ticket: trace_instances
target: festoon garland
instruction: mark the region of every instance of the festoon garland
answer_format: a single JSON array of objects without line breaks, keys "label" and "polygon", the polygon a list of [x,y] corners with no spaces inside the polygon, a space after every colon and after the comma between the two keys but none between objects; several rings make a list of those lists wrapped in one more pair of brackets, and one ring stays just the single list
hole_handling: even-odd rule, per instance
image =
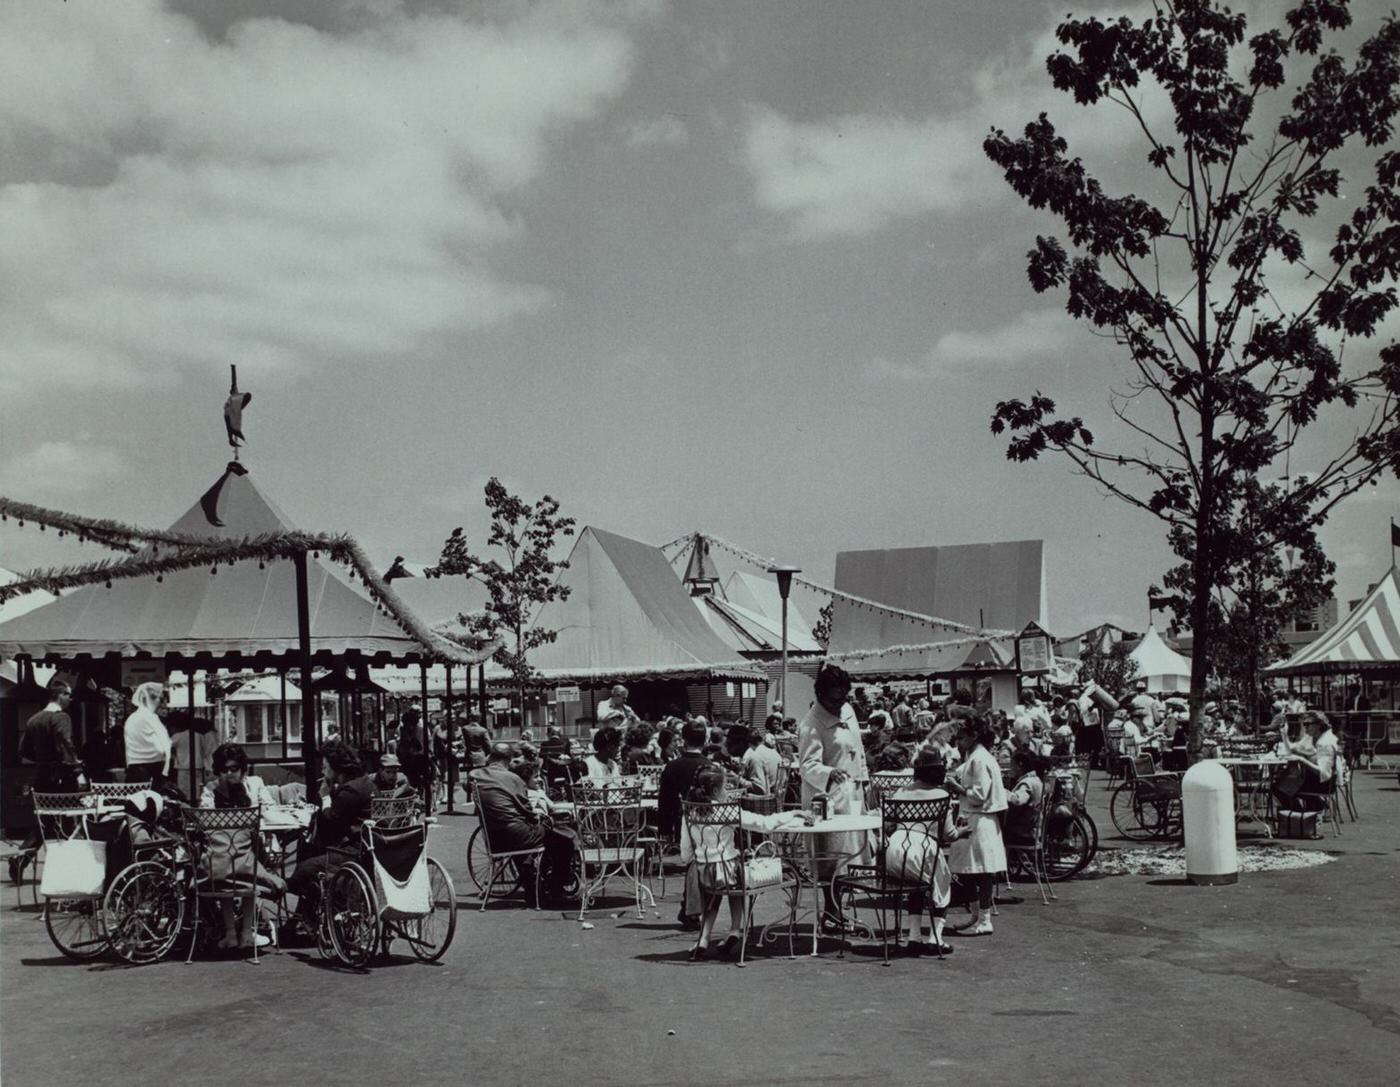
[{"label": "festoon garland", "polygon": [[[973,636],[973,642],[991,638],[1015,637],[1017,632],[1008,630],[981,629],[971,625],[898,608],[814,582],[794,574],[793,582],[815,592],[844,601],[857,608],[884,614],[931,627],[960,631]],[[729,541],[707,533],[700,533],[705,539],[745,561],[767,572],[776,563]],[[919,646],[906,647],[907,650],[920,651],[931,646],[964,644],[957,640],[947,643],[937,642]],[[694,532],[661,546],[663,550],[694,538]]]},{"label": "festoon garland", "polygon": [[[442,660],[476,664],[485,650],[471,649],[466,639],[442,635],[425,626],[380,575],[353,536],[286,531],[238,538],[201,536],[151,529],[57,511],[0,497],[0,521],[16,520],[21,527],[33,522],[43,530],[54,527],[60,536],[73,535],[131,555],[127,558],[27,571],[0,589],[0,603],[31,591],[46,590],[58,597],[65,590],[96,584],[111,586],[112,580],[153,576],[160,582],[165,574],[206,565],[215,577],[219,566],[256,559],[261,569],[269,559],[288,559],[297,554],[327,555],[331,560],[346,563],[351,581],[358,575],[377,611],[393,620],[404,632]],[[162,555],[161,546],[175,549]]]}]

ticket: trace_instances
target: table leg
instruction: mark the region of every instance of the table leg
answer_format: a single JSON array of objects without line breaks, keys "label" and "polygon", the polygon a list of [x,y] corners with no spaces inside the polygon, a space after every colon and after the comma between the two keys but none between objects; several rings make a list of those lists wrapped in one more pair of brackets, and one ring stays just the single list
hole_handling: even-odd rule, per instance
[{"label": "table leg", "polygon": [[809,862],[809,875],[811,880],[813,899],[813,935],[811,956],[817,956],[822,917],[821,882],[817,870],[817,862],[816,835],[809,834],[805,836],[808,844]]}]

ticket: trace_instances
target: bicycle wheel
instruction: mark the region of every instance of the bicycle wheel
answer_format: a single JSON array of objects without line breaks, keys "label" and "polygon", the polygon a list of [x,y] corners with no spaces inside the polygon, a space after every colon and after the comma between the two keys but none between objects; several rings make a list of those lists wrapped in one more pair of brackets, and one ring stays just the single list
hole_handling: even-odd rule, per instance
[{"label": "bicycle wheel", "polygon": [[1045,871],[1048,879],[1052,882],[1067,880],[1087,866],[1092,855],[1089,833],[1078,815],[1047,833],[1045,843]]},{"label": "bicycle wheel", "polygon": [[99,957],[107,950],[108,942],[105,921],[100,899],[90,898],[75,899],[47,898],[43,911],[46,930],[55,947],[66,957],[79,961],[87,961]]},{"label": "bicycle wheel", "polygon": [[1090,843],[1089,855],[1091,860],[1098,850],[1099,844],[1099,833],[1095,822],[1084,806],[1076,806],[1076,818],[1082,822],[1088,835]]},{"label": "bicycle wheel", "polygon": [[108,938],[112,948],[124,961],[134,964],[146,964],[158,961],[170,952],[179,937],[184,921],[186,902],[183,890],[171,872],[160,863],[148,861],[127,866],[114,878],[103,903]]},{"label": "bicycle wheel", "polygon": [[322,907],[323,914],[327,919],[327,932],[337,958],[347,965],[354,967],[364,966],[380,947],[380,926],[378,901],[369,878],[358,864],[350,862],[337,869],[327,881]]},{"label": "bicycle wheel", "polygon": [[456,926],[456,905],[455,890],[449,875],[440,863],[430,857],[426,859],[429,881],[429,910],[425,916],[403,924],[413,954],[422,961],[431,962],[441,958],[451,944]]},{"label": "bicycle wheel", "polygon": [[[486,848],[485,837],[479,825],[472,833],[468,846],[469,874],[479,896],[484,893],[493,871],[492,863]],[[503,897],[513,894],[520,884],[520,874],[517,866],[513,863],[507,865],[498,875],[495,883],[491,888],[492,896]]]},{"label": "bicycle wheel", "polygon": [[[1110,815],[1115,827],[1122,836],[1133,841],[1148,841],[1156,835],[1157,816],[1150,807],[1139,800],[1137,787],[1134,782],[1126,782],[1118,787],[1111,796],[1109,805]],[[1150,821],[1145,825],[1142,818],[1146,818]]]}]

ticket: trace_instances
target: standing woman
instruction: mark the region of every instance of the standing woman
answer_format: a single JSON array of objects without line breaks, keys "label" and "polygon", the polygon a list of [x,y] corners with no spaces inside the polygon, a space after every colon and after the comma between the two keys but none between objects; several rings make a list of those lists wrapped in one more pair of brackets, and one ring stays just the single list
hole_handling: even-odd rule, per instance
[{"label": "standing woman", "polygon": [[138,686],[132,696],[136,709],[126,720],[124,725],[126,782],[150,782],[153,789],[162,792],[167,783],[172,751],[172,742],[168,731],[157,713],[164,697],[164,686],[157,682],[147,682]]},{"label": "standing woman", "polygon": [[947,780],[945,787],[956,796],[960,796],[960,817],[968,823],[968,836],[954,844],[949,854],[953,873],[969,880],[977,893],[969,926],[949,930],[973,936],[993,933],[991,917],[994,881],[998,874],[1007,870],[1007,860],[998,818],[1008,807],[1007,796],[997,762],[987,749],[993,734],[984,717],[974,717],[964,721],[957,739],[959,748],[965,757],[954,780]]}]

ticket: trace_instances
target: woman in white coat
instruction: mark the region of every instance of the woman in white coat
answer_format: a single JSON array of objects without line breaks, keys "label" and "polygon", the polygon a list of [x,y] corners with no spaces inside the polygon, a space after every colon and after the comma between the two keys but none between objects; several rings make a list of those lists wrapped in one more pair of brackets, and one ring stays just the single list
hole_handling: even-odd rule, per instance
[{"label": "woman in white coat", "polygon": [[987,935],[993,932],[991,917],[993,886],[997,875],[1007,870],[1007,860],[998,818],[1009,806],[1000,768],[986,746],[992,741],[992,731],[984,718],[975,717],[965,721],[958,735],[958,746],[965,756],[954,780],[946,781],[946,788],[960,799],[959,817],[968,823],[968,836],[954,844],[950,852],[950,863],[953,873],[970,881],[976,893],[971,922],[966,926],[948,930],[970,935]]},{"label": "woman in white coat", "polygon": [[[809,808],[813,797],[826,794],[829,814],[862,814],[864,791],[869,780],[863,743],[853,709],[845,702],[851,688],[851,677],[840,667],[825,665],[815,679],[815,703],[798,726],[798,758],[803,808]],[[818,856],[817,877],[822,881],[826,912],[833,924],[840,924],[840,913],[831,891],[831,878],[850,861],[863,855],[867,844],[864,832],[821,834],[814,845]]]},{"label": "woman in white coat", "polygon": [[164,686],[156,681],[139,684],[133,695],[135,710],[125,721],[124,728],[126,775],[126,782],[150,782],[153,789],[160,791],[166,783],[169,774],[172,750],[172,742],[169,733],[157,712],[164,700]]}]

